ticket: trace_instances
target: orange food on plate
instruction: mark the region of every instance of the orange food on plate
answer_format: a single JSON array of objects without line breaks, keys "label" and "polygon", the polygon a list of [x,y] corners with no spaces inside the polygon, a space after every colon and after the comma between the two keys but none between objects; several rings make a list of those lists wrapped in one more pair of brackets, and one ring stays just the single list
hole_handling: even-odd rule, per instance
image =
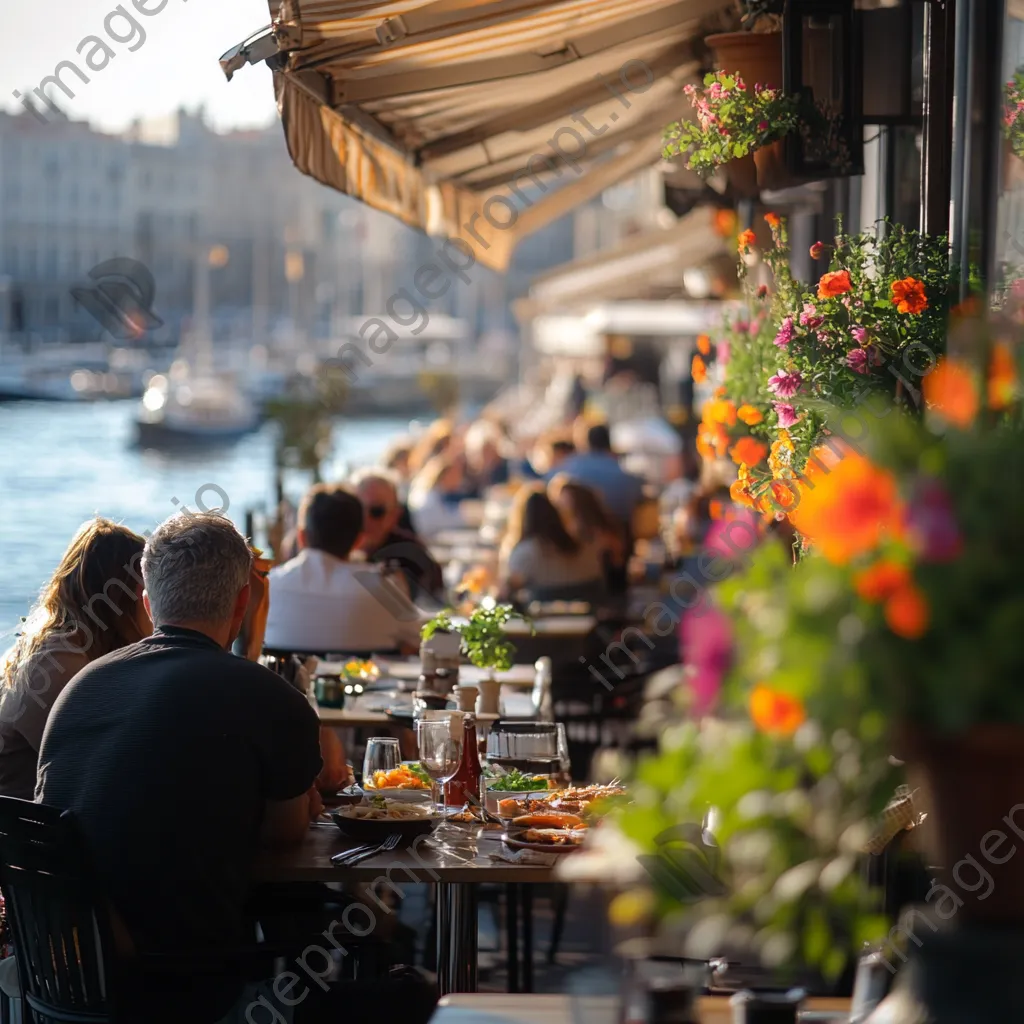
[{"label": "orange food on plate", "polygon": [[573,831],[561,829],[527,829],[520,838],[522,842],[552,845],[578,845],[582,843],[584,835],[583,831]]},{"label": "orange food on plate", "polygon": [[514,818],[512,824],[519,827],[532,828],[573,828],[585,826],[583,820],[575,814],[567,813],[533,813]]},{"label": "orange food on plate", "polygon": [[389,771],[377,771],[373,773],[372,784],[367,788],[378,789],[395,789],[426,790],[430,787],[407,766],[403,765]]}]

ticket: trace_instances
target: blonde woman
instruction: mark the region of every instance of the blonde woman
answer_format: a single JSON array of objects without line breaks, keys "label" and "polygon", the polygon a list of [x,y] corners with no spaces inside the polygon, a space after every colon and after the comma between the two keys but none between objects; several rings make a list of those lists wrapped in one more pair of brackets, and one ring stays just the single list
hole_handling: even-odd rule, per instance
[{"label": "blonde woman", "polygon": [[1,669],[3,689],[0,699],[0,794],[33,800],[39,748],[49,713],[58,696],[78,671],[99,657],[144,638],[152,632],[152,624],[141,599],[143,578],[139,567],[145,540],[129,529],[101,517],[82,524],[25,623],[22,634],[4,656]]}]

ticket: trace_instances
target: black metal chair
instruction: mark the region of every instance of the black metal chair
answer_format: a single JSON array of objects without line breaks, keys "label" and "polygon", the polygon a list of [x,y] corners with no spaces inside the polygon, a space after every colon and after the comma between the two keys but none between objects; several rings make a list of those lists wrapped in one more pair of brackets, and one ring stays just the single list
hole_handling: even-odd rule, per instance
[{"label": "black metal chair", "polygon": [[114,1021],[113,984],[116,954],[107,906],[94,885],[83,844],[71,816],[56,809],[13,798],[0,798],[0,888],[3,892],[14,945],[26,1020],[34,1024],[103,1022]]},{"label": "black metal chair", "polygon": [[272,977],[277,958],[298,952],[298,947],[256,943],[237,949],[203,953],[178,952],[124,956],[115,941],[112,908],[92,869],[89,851],[71,812],[10,797],[0,797],[0,882],[12,936],[26,1024],[100,1024],[138,1018],[130,1013],[153,983],[178,985],[179,978],[198,982],[215,977],[229,983]]}]

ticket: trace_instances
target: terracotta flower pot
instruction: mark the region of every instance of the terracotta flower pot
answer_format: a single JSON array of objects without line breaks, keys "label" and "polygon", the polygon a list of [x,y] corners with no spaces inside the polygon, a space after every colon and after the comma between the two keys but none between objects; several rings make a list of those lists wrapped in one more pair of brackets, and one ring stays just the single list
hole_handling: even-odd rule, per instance
[{"label": "terracotta flower pot", "polygon": [[792,187],[801,184],[801,180],[795,176],[788,170],[785,157],[785,139],[780,139],[755,151],[752,157],[756,166],[758,184],[761,189],[770,190],[778,190]]},{"label": "terracotta flower pot", "polygon": [[756,198],[759,194],[757,168],[752,155],[729,161],[725,166],[728,177],[728,184],[732,193],[741,198]]},{"label": "terracotta flower pot", "polygon": [[760,33],[741,31],[709,35],[705,41],[714,50],[720,70],[739,74],[749,88],[757,84],[778,88],[782,88],[782,32]]},{"label": "terracotta flower pot", "polygon": [[921,791],[915,801],[928,814],[922,829],[928,851],[941,870],[940,881],[949,891],[937,890],[929,902],[942,917],[955,908],[957,922],[1024,926],[1024,726],[994,724],[977,726],[961,736],[942,737],[916,727],[907,727],[902,731],[903,747],[897,753],[907,761],[909,783]]}]

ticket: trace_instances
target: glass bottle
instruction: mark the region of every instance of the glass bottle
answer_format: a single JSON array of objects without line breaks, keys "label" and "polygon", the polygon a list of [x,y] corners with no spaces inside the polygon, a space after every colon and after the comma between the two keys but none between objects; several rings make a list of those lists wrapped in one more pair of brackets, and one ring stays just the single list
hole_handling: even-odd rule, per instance
[{"label": "glass bottle", "polygon": [[476,804],[480,798],[480,783],[482,772],[477,741],[476,718],[471,714],[466,714],[463,719],[464,730],[461,761],[455,774],[445,786],[446,801],[449,807],[461,807],[467,803]]}]

